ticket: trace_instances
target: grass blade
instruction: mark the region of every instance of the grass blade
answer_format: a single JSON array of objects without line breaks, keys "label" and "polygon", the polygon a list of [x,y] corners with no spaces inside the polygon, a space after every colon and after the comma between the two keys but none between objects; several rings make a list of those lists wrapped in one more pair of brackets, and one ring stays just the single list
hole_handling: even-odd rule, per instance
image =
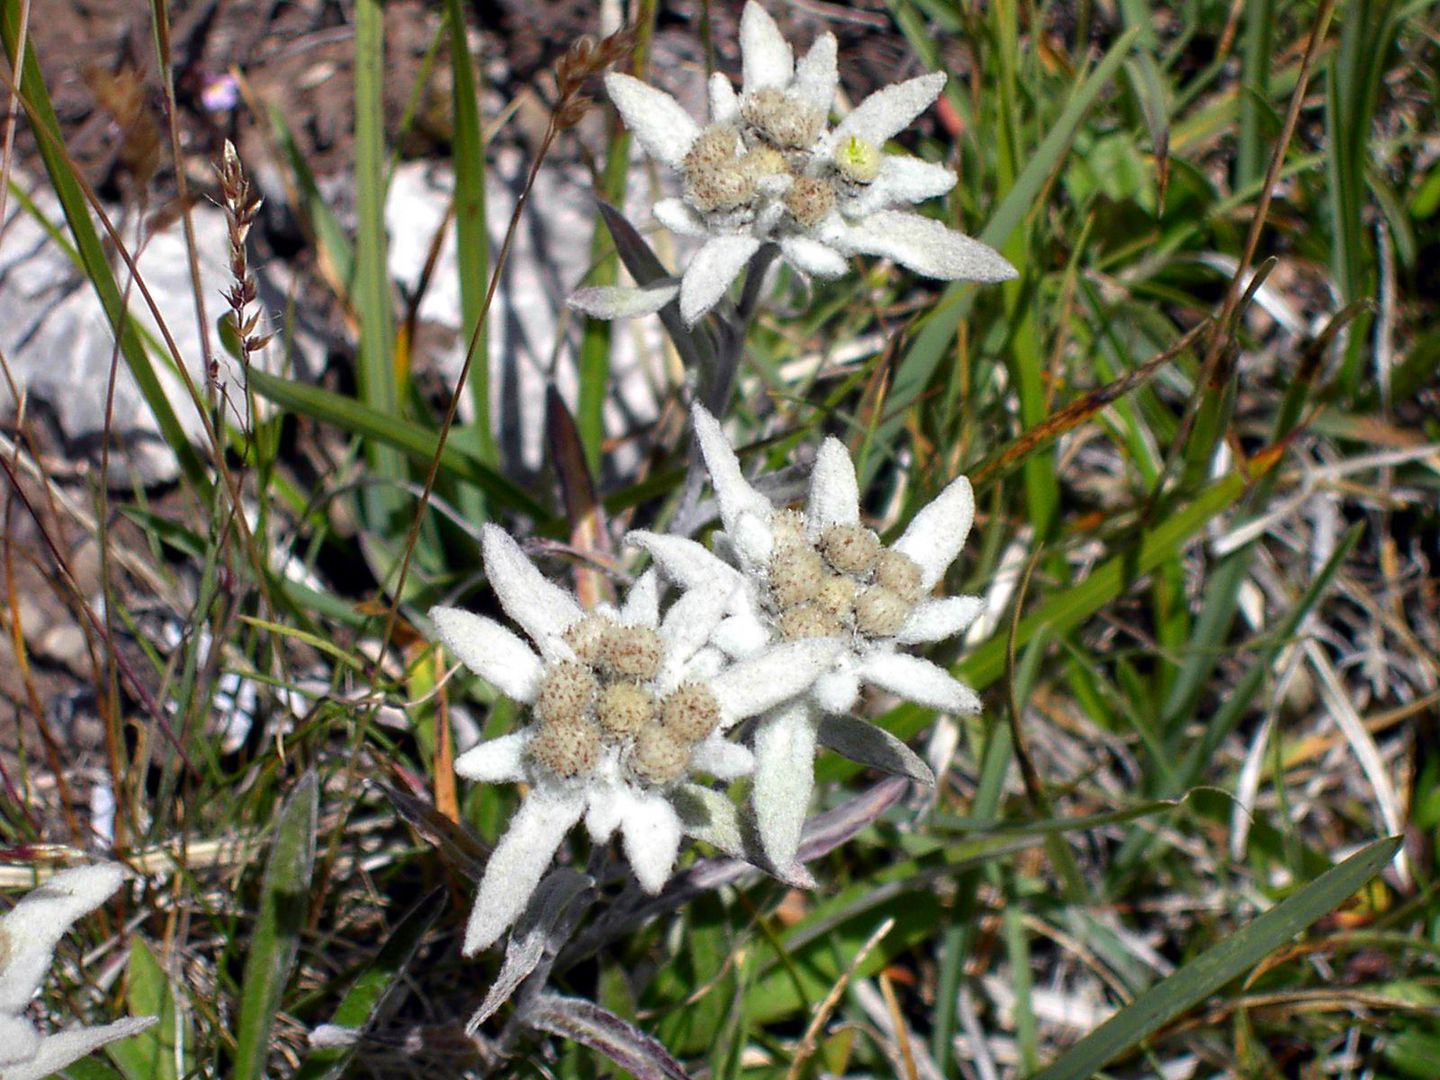
[{"label": "grass blade", "polygon": [[236,1057],[232,1076],[239,1080],[256,1080],[264,1076],[271,1033],[296,956],[307,909],[315,852],[319,786],[316,774],[311,771],[300,780],[282,810],[261,887],[258,916],[246,961],[236,1039]]},{"label": "grass blade", "polygon": [[[1014,639],[1017,647],[1027,644],[1043,627],[1057,635],[1070,631],[1118,596],[1136,578],[1173,559],[1208,521],[1234,504],[1246,490],[1246,477],[1233,473],[1213,483],[1183,509],[1178,510],[1160,524],[1142,533],[1134,550],[1114,555],[1082,582],[1054,596],[1018,623]],[[978,690],[990,685],[1005,672],[1007,640],[995,637],[978,648],[955,668],[956,675]],[[901,739],[909,739],[928,723],[933,713],[912,705],[899,706],[877,722]],[[832,757],[816,765],[817,783],[853,776],[858,766]]]},{"label": "grass blade", "polygon": [[1255,0],[1245,6],[1245,35],[1242,82],[1240,89],[1239,137],[1235,166],[1235,185],[1238,189],[1262,180],[1268,161],[1267,142],[1263,128],[1266,124],[1278,130],[1279,122],[1273,113],[1269,98],[1271,68],[1274,61],[1273,43],[1274,29],[1274,0]]},{"label": "grass blade", "polygon": [[[386,415],[355,400],[315,386],[252,370],[251,385],[255,392],[281,406],[334,425],[340,429],[403,453],[423,465],[434,458],[438,438],[435,433],[413,422]],[[469,454],[454,440],[448,440],[441,453],[441,467],[456,478],[474,484],[497,503],[547,523],[554,516],[544,506],[493,469]]]},{"label": "grass blade", "polygon": [[474,342],[474,354],[468,382],[474,411],[479,457],[488,464],[494,464],[499,456],[491,425],[488,336],[482,327],[489,276],[489,244],[485,190],[486,172],[485,147],[479,114],[477,78],[467,42],[464,6],[460,0],[446,0],[445,12],[449,25],[454,126],[453,158],[455,166],[455,219],[462,322],[462,340]]},{"label": "grass blade", "polygon": [[[384,31],[382,5],[378,0],[358,0],[355,11],[355,195],[357,219],[356,265],[354,303],[360,322],[360,343],[357,379],[360,399],[375,412],[392,419],[400,419],[399,375],[394,364],[394,316],[388,271],[384,217],[387,162],[384,138]],[[367,487],[363,500],[370,526],[386,537],[402,535],[403,497],[391,487]],[[394,447],[373,439],[366,442],[367,460],[377,476],[396,480],[405,475],[405,459]]]},{"label": "grass blade", "polygon": [[1255,967],[1268,955],[1335,908],[1381,871],[1401,847],[1402,838],[1392,837],[1371,844],[1304,887],[1236,933],[1167,978],[1092,1032],[1031,1080],[1085,1080],[1107,1064],[1235,978]]},{"label": "grass blade", "polygon": [[[598,476],[601,471],[601,446],[604,436],[603,406],[610,391],[610,363],[612,324],[607,320],[587,319],[585,323],[579,355],[579,383],[576,417],[590,473]],[[609,150],[601,178],[599,196],[602,202],[623,207],[629,178],[631,135],[623,126],[614,110],[610,110]],[[645,78],[649,49],[657,7],[656,0],[639,0],[632,8],[632,22],[636,35],[629,73],[640,80]],[[617,284],[619,267],[605,222],[597,219],[592,236],[591,251],[595,267],[589,278],[591,285],[604,286]]]},{"label": "grass blade", "polygon": [[315,177],[281,109],[271,104],[267,112],[275,138],[295,177],[297,206],[314,237],[320,269],[336,292],[348,302],[353,284],[355,254],[350,240],[335,214],[320,191]]},{"label": "grass blade", "polygon": [[[1374,293],[1374,250],[1368,241],[1366,171],[1370,155],[1380,83],[1385,73],[1385,58],[1394,36],[1393,0],[1349,0],[1341,23],[1339,47],[1331,59],[1327,75],[1326,136],[1330,152],[1326,158],[1332,249],[1329,269],[1341,301],[1351,302]],[[1355,389],[1366,350],[1364,345],[1370,320],[1365,317],[1349,331],[1340,379],[1347,389]]]},{"label": "grass blade", "polygon": [[[1013,230],[1018,227],[1054,171],[1060,166],[1083,119],[1100,94],[1119,72],[1139,32],[1135,27],[1120,36],[1088,77],[1078,87],[1053,127],[1032,154],[979,237],[992,247],[1003,248]],[[878,427],[875,436],[876,445],[888,445],[899,435],[909,408],[923,392],[950,349],[956,330],[972,308],[975,291],[969,283],[959,282],[949,286],[898,365],[887,402],[887,416]],[[878,455],[868,459],[861,486],[867,483],[882,460]]]},{"label": "grass blade", "polygon": [[[208,493],[212,485],[205,466],[182,427],[132,318],[127,312],[124,299],[90,215],[90,208],[84,189],[63,146],[59,123],[32,49],[27,42],[22,64],[23,98],[36,133],[36,144],[74,239],[88,281],[95,290],[108,323],[119,340],[119,351],[135,380],[167,444],[176,452],[184,476],[199,493]],[[0,30],[7,56],[15,56],[18,42],[20,5],[16,0],[6,0],[0,10]],[[204,410],[197,393],[194,397],[195,408]]]}]

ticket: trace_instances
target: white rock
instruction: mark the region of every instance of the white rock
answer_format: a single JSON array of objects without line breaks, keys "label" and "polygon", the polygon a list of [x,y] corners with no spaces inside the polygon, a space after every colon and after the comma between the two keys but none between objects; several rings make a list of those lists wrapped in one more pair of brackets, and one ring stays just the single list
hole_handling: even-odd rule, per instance
[{"label": "white rock", "polygon": [[[97,450],[105,427],[107,388],[116,351],[113,333],[90,283],[16,199],[10,199],[0,246],[0,344],[23,395],[53,410],[65,438],[78,450]],[[146,241],[137,258],[139,273],[156,304],[198,391],[204,395],[205,365],[182,223],[178,221]],[[118,486],[165,483],[178,475],[178,462],[163,437],[139,388],[120,357],[114,388],[110,482]],[[206,203],[197,203],[192,210],[206,321],[211,344],[233,396],[240,394],[238,371],[218,340],[217,320],[226,309],[220,293],[229,286],[227,226],[222,212]],[[204,428],[194,402],[173,370],[156,320],[138,289],[130,288],[129,308],[141,326],[161,345],[150,353],[177,418],[193,442],[200,439]],[[68,231],[55,201],[42,187],[34,197],[39,209],[68,238]],[[262,366],[277,364],[284,344],[277,338],[256,361]],[[0,409],[14,409],[8,387],[0,379]],[[118,259],[111,265],[124,292],[126,265]]]},{"label": "white rock", "polygon": [[[579,167],[542,167],[524,213],[488,321],[492,430],[512,463],[533,470],[543,462],[545,389],[551,377],[572,410],[576,403],[579,322],[566,318],[565,299],[584,278],[591,265],[590,246],[598,215],[588,176]],[[417,287],[435,235],[443,220],[454,179],[449,166],[414,162],[400,165],[393,175],[386,212],[391,275],[409,290]],[[628,328],[615,328],[612,353],[612,394],[606,409],[607,430],[616,435],[657,415],[655,387],[663,376],[648,357],[658,356],[656,327],[642,352]],[[492,261],[498,255],[528,164],[514,148],[496,151],[487,175],[486,212]],[[420,318],[460,331],[460,287],[455,229],[450,225],[419,310]],[[462,364],[469,337],[461,332],[439,361],[452,386]],[[462,398],[461,417],[470,420],[469,389]]]}]

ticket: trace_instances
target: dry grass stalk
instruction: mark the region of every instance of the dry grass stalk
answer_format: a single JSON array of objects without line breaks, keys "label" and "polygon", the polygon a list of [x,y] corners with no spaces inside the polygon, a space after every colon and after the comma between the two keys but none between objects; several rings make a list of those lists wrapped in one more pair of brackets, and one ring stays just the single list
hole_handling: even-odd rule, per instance
[{"label": "dry grass stalk", "polygon": [[599,74],[631,53],[635,47],[637,34],[635,27],[627,27],[597,41],[588,35],[578,39],[557,63],[556,74],[559,96],[555,119],[556,127],[561,130],[569,129],[577,124],[594,104],[593,99],[583,92],[583,85],[588,78]]},{"label": "dry grass stalk", "polygon": [[[221,192],[220,205],[227,217],[232,285],[224,294],[230,309],[225,316],[226,327],[235,335],[243,367],[248,368],[252,356],[265,348],[272,336],[268,333],[255,334],[262,312],[258,307],[251,309],[257,298],[257,286],[248,264],[246,239],[264,200],[254,195],[233,143],[227,139],[220,164],[216,170]],[[212,382],[218,379],[218,365],[212,362],[210,377]]]}]

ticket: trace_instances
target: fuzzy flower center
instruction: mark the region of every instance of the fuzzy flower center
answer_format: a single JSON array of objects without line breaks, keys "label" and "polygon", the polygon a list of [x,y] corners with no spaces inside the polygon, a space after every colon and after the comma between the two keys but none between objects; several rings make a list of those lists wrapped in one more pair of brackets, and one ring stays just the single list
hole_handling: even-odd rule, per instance
[{"label": "fuzzy flower center", "polygon": [[564,637],[577,659],[548,664],[531,710],[537,723],[527,751],[532,761],[559,780],[581,779],[593,775],[607,754],[615,754],[628,778],[644,786],[664,786],[687,775],[695,746],[717,729],[721,718],[718,701],[704,682],[688,681],[663,694],[653,684],[664,662],[664,643],[653,628],[624,625],[606,616],[590,614],[571,626]]},{"label": "fuzzy flower center", "polygon": [[857,525],[829,525],[814,544],[807,538],[803,516],[795,510],[778,511],[771,521],[775,544],[767,570],[765,599],[781,637],[790,641],[816,637],[853,636],[863,642],[894,637],[902,628],[924,592],[920,567],[905,554],[883,547],[873,531]]},{"label": "fuzzy flower center", "polygon": [[783,151],[809,151],[825,127],[825,117],[821,110],[793,98],[776,88],[764,88],[749,95],[741,102],[741,116],[753,136]]},{"label": "fuzzy flower center", "polygon": [[[680,164],[685,201],[715,229],[744,229],[759,219],[776,221],[780,232],[810,231],[825,219],[843,198],[852,197],[878,177],[884,153],[857,135],[847,138],[828,159],[815,152],[826,126],[825,112],[774,87],[754,91],[742,100],[738,124],[714,124],[702,131]],[[774,217],[763,213],[773,205]]]}]

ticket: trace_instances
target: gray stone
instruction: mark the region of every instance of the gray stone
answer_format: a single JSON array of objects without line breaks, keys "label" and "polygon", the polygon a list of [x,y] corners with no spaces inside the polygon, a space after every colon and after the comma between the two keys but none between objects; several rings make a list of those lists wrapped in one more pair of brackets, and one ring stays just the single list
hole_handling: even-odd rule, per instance
[{"label": "gray stone", "polygon": [[[511,466],[536,470],[543,460],[545,389],[552,381],[573,411],[576,404],[579,323],[565,307],[565,298],[582,283],[591,266],[591,240],[598,217],[588,175],[579,166],[542,167],[524,212],[488,318],[492,426]],[[449,164],[404,163],[394,172],[386,210],[391,275],[409,291],[417,288],[437,230],[441,227],[454,183]],[[664,379],[658,319],[615,324],[612,340],[612,386],[606,409],[606,429],[617,436],[653,418],[659,409],[656,388]],[[452,387],[464,360],[469,337],[461,331],[459,271],[454,223],[447,231],[418,313],[421,319],[454,331],[453,344],[437,358]],[[529,164],[516,149],[506,147],[493,154],[487,175],[486,213],[492,262],[497,257]],[[471,419],[468,390],[462,400],[461,417]]]},{"label": "gray stone", "polygon": [[25,639],[33,643],[40,639],[52,624],[46,608],[38,603],[30,596],[23,593],[18,598],[15,609],[11,618],[19,623]]},{"label": "gray stone", "polygon": [[[521,222],[488,322],[492,425],[512,471],[539,470],[543,460],[545,390],[552,382],[573,410],[576,402],[579,325],[565,306],[565,297],[585,279],[597,214],[587,173],[574,164],[542,168]],[[29,404],[51,409],[72,452],[97,452],[106,424],[106,391],[116,353],[113,335],[90,284],[31,214],[11,199],[0,243],[0,348]],[[409,162],[394,172],[386,209],[391,277],[407,290],[417,289],[436,233],[442,226],[454,183],[448,163]],[[137,265],[198,391],[204,394],[205,366],[182,224],[178,221],[143,244]],[[626,434],[654,417],[667,372],[657,320],[615,324],[607,431]],[[122,358],[117,366],[113,408],[110,482],[117,486],[165,483],[178,476],[178,464]],[[450,224],[419,311],[440,368],[453,386],[469,343],[461,325],[456,236]],[[226,309],[221,293],[230,286],[226,221],[220,209],[201,202],[192,209],[209,342],[221,365],[220,377],[238,400],[242,376],[219,343],[216,324]],[[515,147],[495,150],[487,176],[487,215],[492,259],[497,256],[528,165]],[[284,328],[257,360],[262,367],[311,378],[324,367],[323,331],[301,323]],[[150,352],[175,412],[192,443],[204,435],[200,414],[170,362],[156,320],[138,291],[132,290],[130,309],[157,344]],[[262,307],[275,315],[286,310],[288,266],[258,266]],[[57,207],[42,187],[35,198],[42,212],[69,238]],[[0,382],[0,409],[14,408],[7,388]],[[649,212],[641,203],[630,217],[647,224]],[[336,177],[325,187],[348,187],[349,177]],[[464,393],[461,416],[468,421],[471,397]],[[125,265],[117,259],[114,269],[123,289]],[[346,198],[337,198],[337,214],[347,218]]]},{"label": "gray stone", "polygon": [[[52,411],[72,451],[97,453],[107,424],[107,392],[113,367],[115,374],[109,429],[113,434],[110,482],[117,486],[164,484],[178,476],[178,463],[122,357],[118,357],[114,335],[92,286],[36,219],[12,197],[0,243],[0,346],[23,396]],[[207,376],[182,222],[177,221],[144,242],[136,259],[137,267],[197,391],[203,398]],[[239,374],[218,341],[217,320],[226,309],[221,294],[229,285],[227,225],[222,211],[202,202],[192,209],[202,294],[211,347],[220,364],[220,378],[238,394]],[[155,316],[137,288],[129,289],[129,309],[154,344],[149,351],[175,415],[192,442],[203,437],[202,417],[163,342]],[[43,190],[34,197],[39,210],[69,240],[69,235],[54,199]],[[277,339],[255,361],[262,367],[275,368],[286,345]],[[126,266],[117,258],[112,265],[123,292],[126,288]],[[15,408],[8,387],[0,382],[0,408]]]},{"label": "gray stone", "polygon": [[88,655],[86,637],[79,626],[71,622],[65,622],[54,625],[40,635],[35,644],[35,651],[40,657],[78,671]]}]

